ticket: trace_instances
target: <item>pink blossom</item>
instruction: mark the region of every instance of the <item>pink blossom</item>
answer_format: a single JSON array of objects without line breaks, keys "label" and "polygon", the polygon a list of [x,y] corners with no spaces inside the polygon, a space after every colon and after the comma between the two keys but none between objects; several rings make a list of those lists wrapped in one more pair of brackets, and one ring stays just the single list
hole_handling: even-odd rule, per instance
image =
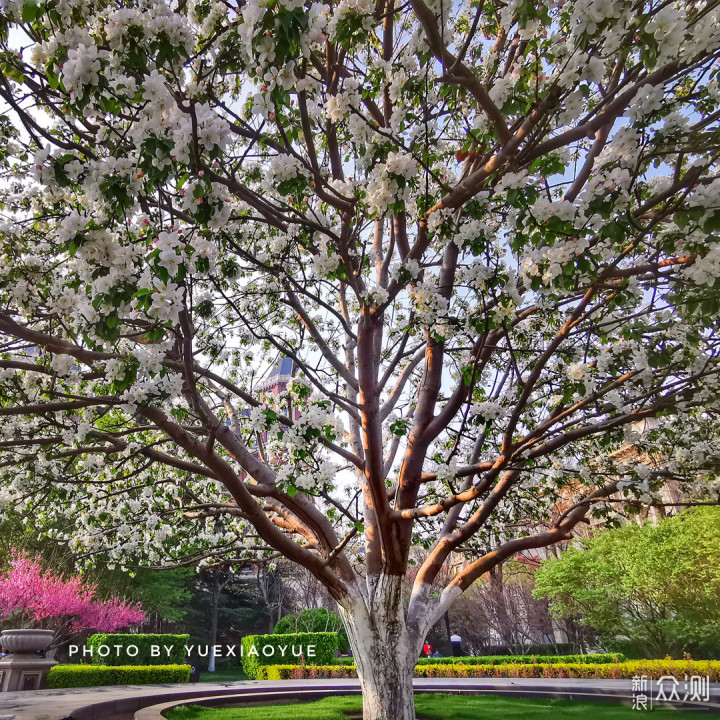
[{"label": "pink blossom", "polygon": [[19,552],[13,549],[11,553],[10,569],[0,577],[0,619],[17,613],[22,620],[79,630],[85,628],[94,629],[103,632],[112,632],[129,624],[142,622],[145,616],[138,603],[133,606],[117,597],[104,601],[95,598],[97,586],[86,583],[80,575],[65,578],[42,568],[37,558],[31,558],[24,552]]}]

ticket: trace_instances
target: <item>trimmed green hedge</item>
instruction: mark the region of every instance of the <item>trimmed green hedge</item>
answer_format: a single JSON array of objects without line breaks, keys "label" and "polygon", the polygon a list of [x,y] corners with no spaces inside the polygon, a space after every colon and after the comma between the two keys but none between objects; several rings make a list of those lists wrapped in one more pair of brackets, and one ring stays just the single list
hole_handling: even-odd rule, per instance
[{"label": "trimmed green hedge", "polygon": [[274,627],[273,634],[288,634],[300,632],[338,632],[338,646],[341,653],[347,653],[349,649],[349,644],[346,631],[340,618],[335,612],[324,608],[309,608],[296,615],[285,615]]},{"label": "trimmed green hedge", "polygon": [[419,658],[417,664],[422,665],[449,664],[483,665],[520,664],[551,664],[564,663],[587,664],[600,664],[624,662],[628,659],[621,653],[600,653],[587,655],[550,655],[496,656],[459,657],[431,658]]},{"label": "trimmed green hedge", "polygon": [[[91,661],[93,665],[114,666],[178,665],[183,663],[186,657],[185,647],[189,642],[189,634],[111,634],[99,633],[89,637],[86,643],[87,647],[93,650]],[[160,655],[154,658],[151,654],[152,645],[158,647]],[[99,649],[103,646],[109,647],[109,653],[105,656],[100,655]],[[132,654],[136,651],[131,646],[137,647],[137,654],[132,655],[127,652],[129,647]],[[169,655],[166,648],[171,648]]]},{"label": "trimmed green hedge", "polygon": [[47,677],[47,688],[89,687],[93,686],[179,683],[185,683],[189,682],[191,667],[186,665],[115,666],[83,665],[61,664],[51,668]]},{"label": "trimmed green hedge", "polygon": [[[467,665],[494,665],[520,663],[520,664],[577,663],[583,664],[594,663],[598,664],[624,662],[628,659],[621,653],[599,653],[584,655],[531,655],[509,656],[471,656],[432,658],[422,657],[418,659],[417,665],[432,665],[461,663]],[[354,657],[340,658],[342,665],[355,665]]]},{"label": "trimmed green hedge", "polygon": [[[244,672],[251,678],[257,678],[259,668],[283,663],[297,659],[301,663],[313,662],[322,665],[327,665],[333,662],[335,653],[338,647],[338,633],[330,633],[304,633],[259,635],[247,636],[242,639],[242,664]],[[314,646],[312,656],[309,650],[309,646]]]},{"label": "trimmed green hedge", "polygon": [[[450,664],[417,665],[414,672],[415,677],[445,677],[576,678],[628,679],[643,674],[651,677],[672,676],[682,680],[689,675],[709,676],[712,682],[720,681],[720,661],[667,660],[633,660],[620,663],[575,663],[475,665],[458,663]],[[275,680],[325,678],[357,678],[356,667],[344,665],[312,666],[275,665],[261,668],[257,679]]]}]

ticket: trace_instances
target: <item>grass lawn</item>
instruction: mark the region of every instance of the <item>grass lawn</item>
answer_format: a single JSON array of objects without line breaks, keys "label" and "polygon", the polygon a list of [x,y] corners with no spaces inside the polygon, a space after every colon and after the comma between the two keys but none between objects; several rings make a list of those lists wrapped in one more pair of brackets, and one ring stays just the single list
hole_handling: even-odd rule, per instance
[{"label": "grass lawn", "polygon": [[221,668],[212,673],[205,671],[201,671],[200,676],[200,682],[223,682],[248,680],[247,675],[243,673],[242,669],[238,668]]},{"label": "grass lawn", "polygon": [[[534,720],[554,720],[559,719],[576,720],[630,720],[639,717],[638,711],[632,710],[629,706],[547,699],[532,700],[523,698],[507,698],[496,696],[462,696],[445,694],[426,694],[416,696],[416,709],[418,718],[422,720]],[[266,705],[247,708],[219,709],[190,706],[171,711],[167,716],[169,720],[348,720],[346,713],[362,711],[361,696],[340,696],[307,703],[280,705]],[[671,720],[697,720],[698,712],[660,709],[653,711],[653,717]]]}]

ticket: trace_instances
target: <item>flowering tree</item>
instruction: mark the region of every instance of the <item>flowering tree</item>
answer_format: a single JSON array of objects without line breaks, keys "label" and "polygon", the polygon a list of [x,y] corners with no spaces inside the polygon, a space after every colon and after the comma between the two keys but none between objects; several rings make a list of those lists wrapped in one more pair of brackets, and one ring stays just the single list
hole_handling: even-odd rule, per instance
[{"label": "flowering tree", "polygon": [[[82,558],[103,552],[110,562],[188,563],[280,553],[313,573],[337,600],[357,662],[367,718],[413,719],[411,673],[426,632],[474,580],[519,551],[568,540],[578,522],[661,500],[657,488],[670,477],[711,492],[717,444],[711,429],[718,401],[717,279],[720,274],[718,149],[720,25],[715,2],[486,0],[482,2],[254,0],[232,2],[143,0],[3,0],[0,78],[4,221],[0,277],[2,502],[21,508],[41,533],[73,544]],[[281,393],[263,393],[264,374],[279,354],[293,361]],[[406,607],[400,589],[413,545],[428,547]],[[643,445],[637,461],[619,462],[611,452],[629,437]],[[468,561],[435,596],[442,568],[459,552]]]},{"label": "flowering tree", "polygon": [[0,618],[18,619],[22,624],[31,623],[46,627],[55,631],[54,645],[67,640],[68,634],[84,629],[91,629],[103,632],[110,632],[144,620],[145,615],[138,605],[132,606],[115,597],[105,601],[95,599],[96,586],[87,584],[80,575],[64,578],[42,568],[38,559],[29,558],[24,552],[13,551],[9,570],[0,577]]}]

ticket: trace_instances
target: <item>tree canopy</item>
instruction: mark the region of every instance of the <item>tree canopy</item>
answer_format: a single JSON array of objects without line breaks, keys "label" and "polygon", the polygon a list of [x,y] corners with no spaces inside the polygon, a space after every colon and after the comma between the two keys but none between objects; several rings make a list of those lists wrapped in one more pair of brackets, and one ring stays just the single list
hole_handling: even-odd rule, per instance
[{"label": "tree canopy", "polygon": [[603,642],[616,649],[627,649],[645,657],[680,656],[686,651],[708,655],[720,648],[720,561],[716,553],[720,538],[720,513],[717,508],[694,508],[674,517],[641,526],[631,523],[617,529],[609,530],[583,542],[584,548],[570,548],[559,558],[547,561],[535,575],[537,596],[551,598],[553,611],[562,616],[578,619],[595,630]]},{"label": "tree canopy", "polygon": [[[483,573],[519,551],[567,539],[584,516],[623,513],[623,501],[662,502],[657,488],[671,478],[717,496],[713,419],[718,405],[717,279],[720,274],[718,149],[720,26],[715,0],[675,4],[621,0],[476,2],[249,0],[245,2],[4,0],[0,26],[2,209],[0,281],[2,504],[18,506],[46,535],[73,543],[80,559],[100,555],[118,563],[174,564],[281,554],[310,570],[328,587],[351,625],[403,636],[407,651],[359,669],[361,677],[399,668],[407,677],[426,630]],[[415,542],[429,549],[416,578],[405,620],[399,622],[398,586]],[[429,591],[453,552],[470,559],[432,604]],[[276,392],[265,392],[267,372],[280,356],[291,359],[291,371]],[[611,451],[638,438],[646,446],[636,460],[620,462]],[[411,706],[412,697],[396,692],[388,699]]]},{"label": "tree canopy", "polygon": [[36,625],[54,631],[53,644],[58,645],[85,628],[108,632],[140,623],[145,619],[145,614],[138,603],[133,605],[116,596],[102,601],[96,595],[97,586],[90,584],[80,575],[65,577],[43,567],[39,558],[33,558],[21,551],[13,551],[10,561],[10,569],[0,574],[0,620],[4,621],[8,618],[27,624]]}]

